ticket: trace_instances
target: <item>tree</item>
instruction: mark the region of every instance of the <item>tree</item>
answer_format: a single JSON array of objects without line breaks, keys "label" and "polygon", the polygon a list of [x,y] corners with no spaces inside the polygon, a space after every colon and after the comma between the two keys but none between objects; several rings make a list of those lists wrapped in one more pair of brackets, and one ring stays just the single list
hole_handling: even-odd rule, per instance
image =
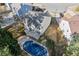
[{"label": "tree", "polygon": [[4,29],[0,29],[0,55],[5,55],[3,56],[8,55],[16,55],[14,56],[18,55],[22,54],[21,53],[20,47],[19,46],[17,40],[13,38],[11,33]]},{"label": "tree", "polygon": [[48,38],[46,42],[46,46],[48,49],[50,55],[54,56],[56,53],[55,49],[55,45],[54,41]]},{"label": "tree", "polygon": [[79,56],[79,34],[74,34],[72,38],[73,38],[73,39],[70,44],[67,48],[64,55],[71,56]]}]

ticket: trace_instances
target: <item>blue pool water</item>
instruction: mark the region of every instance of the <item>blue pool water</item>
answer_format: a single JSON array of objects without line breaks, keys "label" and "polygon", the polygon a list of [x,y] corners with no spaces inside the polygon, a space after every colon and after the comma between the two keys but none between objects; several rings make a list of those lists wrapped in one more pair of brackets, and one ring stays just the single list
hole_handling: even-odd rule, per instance
[{"label": "blue pool water", "polygon": [[33,56],[46,56],[47,54],[47,49],[45,47],[41,46],[38,44],[32,41],[26,41],[23,45],[23,49],[27,52]]}]

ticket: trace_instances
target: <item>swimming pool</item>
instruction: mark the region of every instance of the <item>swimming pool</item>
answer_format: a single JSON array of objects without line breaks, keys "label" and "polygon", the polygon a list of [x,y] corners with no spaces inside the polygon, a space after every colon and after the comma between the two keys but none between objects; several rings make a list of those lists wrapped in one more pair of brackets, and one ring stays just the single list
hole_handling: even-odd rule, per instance
[{"label": "swimming pool", "polygon": [[32,7],[29,5],[21,3],[20,5],[21,7],[18,11],[19,16],[22,16],[26,14],[26,12],[27,14],[29,10],[30,11]]},{"label": "swimming pool", "polygon": [[26,41],[23,45],[23,49],[27,52],[33,56],[47,56],[48,54],[48,52],[46,48],[35,42],[31,41]]}]

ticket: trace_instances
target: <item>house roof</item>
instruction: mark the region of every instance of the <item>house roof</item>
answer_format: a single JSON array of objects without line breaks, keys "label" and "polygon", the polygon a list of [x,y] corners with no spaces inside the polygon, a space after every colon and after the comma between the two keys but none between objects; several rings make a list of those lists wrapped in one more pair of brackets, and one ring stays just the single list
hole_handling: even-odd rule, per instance
[{"label": "house roof", "polygon": [[75,33],[79,33],[79,15],[75,15],[72,17],[68,19],[67,18],[63,18],[68,21],[70,26],[71,32],[73,33],[77,32]]},{"label": "house roof", "polygon": [[26,30],[25,31],[27,34],[28,35],[37,39],[41,36],[39,35],[42,35],[45,31],[49,25],[51,21],[51,17],[43,15],[45,13],[39,13],[37,12],[33,13],[35,12],[31,13],[30,11],[31,16],[28,14],[30,17],[26,17],[28,18],[25,20],[27,23],[25,23]]}]

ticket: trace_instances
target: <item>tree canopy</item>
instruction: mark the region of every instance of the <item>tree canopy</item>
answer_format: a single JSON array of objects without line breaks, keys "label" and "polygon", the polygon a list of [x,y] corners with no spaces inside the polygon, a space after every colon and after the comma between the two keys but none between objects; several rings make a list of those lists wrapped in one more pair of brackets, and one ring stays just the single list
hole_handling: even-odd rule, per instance
[{"label": "tree canopy", "polygon": [[0,29],[0,55],[6,56],[7,55],[11,55],[15,56],[20,55],[21,52],[20,47],[18,44],[17,40],[13,38],[11,33],[4,29]]},{"label": "tree canopy", "polygon": [[70,44],[67,48],[65,52],[65,55],[70,56],[79,56],[79,34],[74,34],[72,38],[73,38],[73,39]]}]

